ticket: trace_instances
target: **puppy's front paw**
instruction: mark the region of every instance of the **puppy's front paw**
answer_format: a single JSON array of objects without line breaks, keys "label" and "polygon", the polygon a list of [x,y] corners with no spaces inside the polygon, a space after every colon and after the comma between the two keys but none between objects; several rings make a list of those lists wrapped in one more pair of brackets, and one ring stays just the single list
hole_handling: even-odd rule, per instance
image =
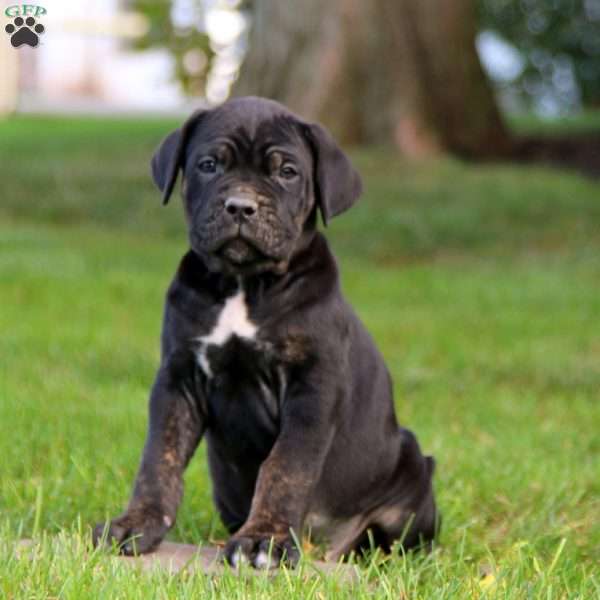
[{"label": "puppy's front paw", "polygon": [[94,546],[104,545],[111,548],[114,543],[118,548],[120,553],[128,556],[147,553],[155,550],[173,524],[172,519],[165,515],[161,515],[160,511],[146,510],[129,511],[107,523],[100,523],[93,529],[93,542]]},{"label": "puppy's front paw", "polygon": [[295,567],[299,559],[300,555],[295,543],[291,538],[277,539],[273,537],[241,535],[232,537],[225,546],[223,553],[224,560],[234,567],[247,563],[257,569],[269,569],[276,568],[282,564],[291,567]]}]

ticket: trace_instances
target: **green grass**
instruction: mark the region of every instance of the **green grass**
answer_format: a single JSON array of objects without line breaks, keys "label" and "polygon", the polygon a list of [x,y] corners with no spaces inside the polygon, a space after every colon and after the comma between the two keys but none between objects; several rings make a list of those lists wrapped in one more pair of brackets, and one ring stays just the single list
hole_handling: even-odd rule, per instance
[{"label": "green grass", "polygon": [[553,117],[543,118],[532,113],[528,113],[519,115],[508,115],[507,120],[512,129],[519,133],[528,134],[577,134],[598,133],[600,130],[600,111],[588,109],[569,115],[558,118]]},{"label": "green grass", "polygon": [[[445,521],[438,548],[431,555],[376,557],[361,567],[355,583],[314,573],[306,563],[299,574],[255,577],[143,574],[87,548],[90,524],[120,512],[127,499],[145,434],[147,393],[157,364],[160,322],[164,292],[186,244],[178,202],[164,209],[147,173],[153,148],[174,123],[162,121],[74,120],[20,118],[0,123],[0,477],[0,596],[10,598],[372,598],[595,598],[600,596],[600,207],[600,185],[572,174],[504,165],[474,167],[452,161],[418,164],[399,162],[385,149],[355,152],[354,158],[365,178],[366,192],[360,205],[331,224],[328,233],[342,266],[344,290],[380,345],[394,377],[399,417],[438,460],[435,485]],[[171,539],[194,544],[225,538],[212,504],[203,446],[187,472],[187,492]],[[40,543],[33,556],[14,552],[16,538],[32,536]]]}]

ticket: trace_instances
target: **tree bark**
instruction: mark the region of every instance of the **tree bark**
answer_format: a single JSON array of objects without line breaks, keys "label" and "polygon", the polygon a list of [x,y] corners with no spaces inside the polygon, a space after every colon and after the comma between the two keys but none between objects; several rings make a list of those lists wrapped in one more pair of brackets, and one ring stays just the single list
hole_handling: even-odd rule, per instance
[{"label": "tree bark", "polygon": [[417,157],[447,152],[473,158],[505,155],[511,149],[511,141],[496,105],[493,93],[479,62],[475,47],[476,17],[473,0],[326,0],[254,0],[249,50],[233,93],[261,95],[279,100],[307,118],[321,121],[344,143],[394,143],[405,155]]}]

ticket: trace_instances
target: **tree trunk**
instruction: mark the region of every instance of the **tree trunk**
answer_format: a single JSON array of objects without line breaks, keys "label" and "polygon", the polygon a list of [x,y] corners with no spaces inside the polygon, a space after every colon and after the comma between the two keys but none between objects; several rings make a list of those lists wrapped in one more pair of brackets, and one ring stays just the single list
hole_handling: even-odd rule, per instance
[{"label": "tree trunk", "polygon": [[254,0],[252,29],[247,57],[234,90],[236,94],[255,94],[277,99],[305,117],[323,122],[344,143],[392,142],[407,156],[424,156],[448,151],[467,157],[486,157],[504,155],[510,150],[511,143],[475,51],[476,15],[472,0],[326,0]]}]

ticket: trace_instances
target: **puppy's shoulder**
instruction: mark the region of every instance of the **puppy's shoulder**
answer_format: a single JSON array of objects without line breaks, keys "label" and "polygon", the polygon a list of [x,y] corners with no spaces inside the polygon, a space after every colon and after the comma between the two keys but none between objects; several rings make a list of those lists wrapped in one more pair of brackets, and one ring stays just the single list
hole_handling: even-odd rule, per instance
[{"label": "puppy's shoulder", "polygon": [[[322,348],[332,345],[339,347],[340,341],[347,337],[353,314],[341,291],[337,262],[323,234],[317,233],[311,245],[303,255],[299,256],[293,267],[293,283],[289,286],[293,293],[294,301],[292,309],[286,312],[286,331],[290,333],[293,348],[310,345]],[[304,340],[305,344],[300,344],[300,340]]]}]

